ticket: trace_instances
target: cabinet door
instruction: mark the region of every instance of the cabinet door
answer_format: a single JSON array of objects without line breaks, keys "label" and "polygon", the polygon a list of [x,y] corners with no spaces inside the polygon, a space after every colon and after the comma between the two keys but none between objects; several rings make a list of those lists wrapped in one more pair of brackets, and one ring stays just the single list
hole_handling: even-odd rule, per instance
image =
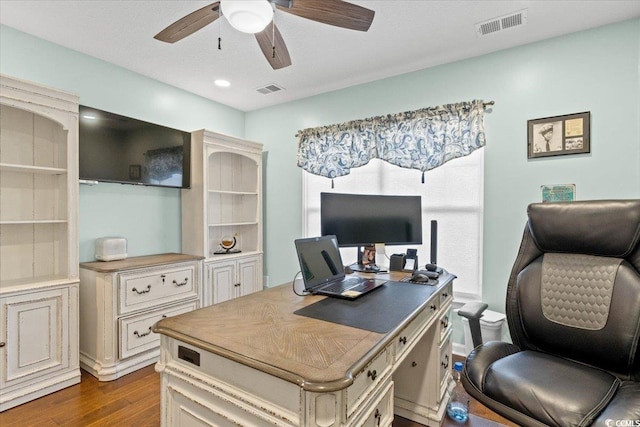
[{"label": "cabinet door", "polygon": [[215,263],[210,265],[210,274],[213,290],[213,303],[216,304],[236,297],[237,293],[238,283],[236,279],[236,261],[230,261],[228,262]]},{"label": "cabinet door", "polygon": [[6,353],[2,357],[2,371],[0,377],[0,388],[8,387],[14,384],[20,383],[69,367],[69,335],[68,321],[69,299],[68,288],[5,297],[0,299],[2,318],[7,324],[3,325],[5,346],[1,349]]},{"label": "cabinet door", "polygon": [[238,282],[240,285],[238,288],[238,296],[246,295],[258,291],[262,289],[260,277],[259,260],[258,257],[246,258],[238,261]]}]

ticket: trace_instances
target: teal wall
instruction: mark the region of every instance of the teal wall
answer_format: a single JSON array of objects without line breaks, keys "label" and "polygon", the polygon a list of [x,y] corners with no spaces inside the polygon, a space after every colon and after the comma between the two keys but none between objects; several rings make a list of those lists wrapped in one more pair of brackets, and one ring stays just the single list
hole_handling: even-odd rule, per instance
[{"label": "teal wall", "polygon": [[[203,128],[240,137],[244,135],[244,113],[97,59],[59,46],[4,26],[0,26],[0,72],[9,75],[64,90],[79,95],[81,104],[187,131]],[[80,261],[94,261],[94,239],[105,236],[127,236],[129,256],[133,256],[167,252],[179,252],[181,248],[181,223],[180,190],[102,183],[95,186],[80,185],[79,218]]]},{"label": "teal wall", "polygon": [[[84,104],[184,130],[204,128],[265,143],[265,271],[272,285],[290,281],[298,269],[292,241],[301,235],[301,170],[296,167],[296,132],[304,128],[477,98],[497,102],[486,115],[484,251],[483,270],[484,299],[495,311],[503,311],[506,281],[520,241],[527,204],[540,200],[540,184],[576,184],[578,199],[640,198],[640,19],[620,23],[349,88],[245,114],[115,66],[7,28],[0,26],[0,72],[77,93]],[[180,195],[178,190],[102,184],[94,187],[80,187],[80,260],[93,260],[93,239],[107,235],[127,235],[130,256],[180,250]],[[526,120],[584,111],[592,112],[591,154],[530,160],[526,158]],[[459,327],[455,339],[461,340]]]},{"label": "teal wall", "polygon": [[[577,199],[624,198],[640,198],[640,19],[620,23],[353,87],[248,113],[246,117],[246,138],[262,141],[269,156],[266,174],[266,272],[272,285],[291,280],[298,268],[291,242],[301,234],[301,170],[296,167],[296,132],[301,129],[383,114],[473,99],[495,100],[495,106],[485,116],[487,146],[485,150],[483,295],[492,310],[503,312],[507,279],[517,252],[526,218],[526,206],[541,199],[540,186],[544,184],[577,184]],[[527,119],[591,111],[591,153],[587,154],[527,160]],[[457,327],[456,341],[460,340],[461,330]],[[335,179],[335,187],[340,190],[340,179]]]}]

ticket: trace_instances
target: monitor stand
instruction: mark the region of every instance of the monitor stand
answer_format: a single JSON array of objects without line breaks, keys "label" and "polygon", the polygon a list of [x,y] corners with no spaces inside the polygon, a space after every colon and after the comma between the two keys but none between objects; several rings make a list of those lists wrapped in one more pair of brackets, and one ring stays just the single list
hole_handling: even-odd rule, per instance
[{"label": "monitor stand", "polygon": [[370,264],[364,265],[356,262],[350,265],[351,270],[355,272],[365,272],[374,273],[385,272],[385,271],[381,269],[381,268],[374,264]]},{"label": "monitor stand", "polygon": [[[358,256],[358,261],[348,266],[354,272],[382,273],[387,273],[387,268],[375,265],[375,245],[372,244],[364,246],[358,246],[357,250]],[[369,261],[366,265],[362,261],[365,256],[367,256]]]}]

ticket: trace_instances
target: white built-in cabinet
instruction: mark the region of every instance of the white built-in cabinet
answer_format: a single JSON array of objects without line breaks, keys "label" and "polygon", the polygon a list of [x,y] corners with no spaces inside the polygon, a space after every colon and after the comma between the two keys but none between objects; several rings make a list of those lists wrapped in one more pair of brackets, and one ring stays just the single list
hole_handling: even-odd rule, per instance
[{"label": "white built-in cabinet", "polygon": [[0,412],[81,381],[78,353],[78,243],[77,228],[78,206],[78,96],[0,74]]},{"label": "white built-in cabinet", "polygon": [[261,256],[249,256],[236,259],[217,261],[207,263],[207,274],[211,282],[213,291],[213,303],[216,304],[222,302],[258,291],[262,289],[261,270]]},{"label": "white built-in cabinet", "polygon": [[[263,286],[262,239],[262,144],[203,130],[192,132],[191,145],[192,160],[191,171],[191,188],[182,190],[182,252],[205,257],[204,263],[206,272],[203,293],[203,304],[206,306],[261,290]],[[224,235],[236,238],[236,246],[228,253],[216,253],[222,251],[220,243]]]}]

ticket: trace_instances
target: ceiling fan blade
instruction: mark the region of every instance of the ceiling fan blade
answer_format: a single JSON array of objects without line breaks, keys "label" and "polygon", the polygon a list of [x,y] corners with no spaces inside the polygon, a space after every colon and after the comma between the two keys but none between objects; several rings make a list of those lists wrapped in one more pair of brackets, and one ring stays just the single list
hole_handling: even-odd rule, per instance
[{"label": "ceiling fan blade", "polygon": [[276,2],[278,9],[304,18],[330,25],[361,31],[368,31],[375,15],[375,11],[341,0],[291,0],[291,7],[281,6]]},{"label": "ceiling fan blade", "polygon": [[256,39],[264,55],[274,70],[283,68],[291,65],[291,61],[289,53],[285,43],[276,25],[272,22],[261,32],[255,34]]},{"label": "ceiling fan blade", "polygon": [[174,43],[190,35],[218,19],[220,15],[219,8],[219,1],[217,1],[196,11],[191,13],[175,22],[154,36],[155,39],[169,43]]}]

